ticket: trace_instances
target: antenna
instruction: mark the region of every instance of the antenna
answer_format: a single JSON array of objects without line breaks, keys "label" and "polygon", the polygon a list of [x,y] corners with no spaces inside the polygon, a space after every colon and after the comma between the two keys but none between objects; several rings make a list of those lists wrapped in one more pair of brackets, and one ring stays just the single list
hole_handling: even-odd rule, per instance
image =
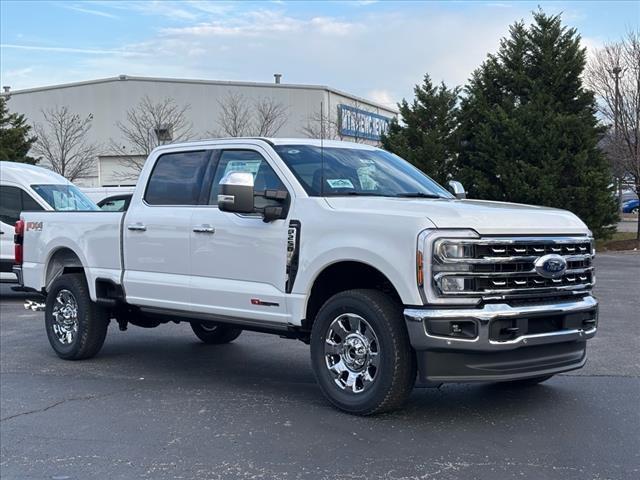
[{"label": "antenna", "polygon": [[325,167],[324,169],[324,152],[323,148],[324,132],[324,126],[323,107],[323,103],[321,100],[320,105],[320,120],[321,124],[320,137],[320,144],[321,166],[321,181],[320,196],[324,198]]}]

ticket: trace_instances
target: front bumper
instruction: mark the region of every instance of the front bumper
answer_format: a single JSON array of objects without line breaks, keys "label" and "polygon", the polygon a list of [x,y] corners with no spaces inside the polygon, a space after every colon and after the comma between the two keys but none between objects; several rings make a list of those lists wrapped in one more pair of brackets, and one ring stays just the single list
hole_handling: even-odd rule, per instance
[{"label": "front bumper", "polygon": [[515,380],[558,373],[582,367],[586,361],[586,340],[596,335],[598,303],[594,297],[586,296],[578,299],[518,305],[500,304],[486,304],[479,308],[408,308],[403,311],[412,346],[417,352],[420,374],[419,383],[426,383]]}]

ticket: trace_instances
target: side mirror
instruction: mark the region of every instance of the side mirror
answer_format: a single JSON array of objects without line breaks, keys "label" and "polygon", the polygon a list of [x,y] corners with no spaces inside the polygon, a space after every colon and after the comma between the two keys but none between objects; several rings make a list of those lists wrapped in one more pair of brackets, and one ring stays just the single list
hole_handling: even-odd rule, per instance
[{"label": "side mirror", "polygon": [[230,172],[224,176],[220,182],[220,193],[218,196],[218,207],[222,211],[237,213],[255,213],[254,196],[254,182],[253,175],[248,172]]},{"label": "side mirror", "polygon": [[448,182],[448,190],[458,199],[465,199],[466,197],[466,192],[462,184],[458,181],[453,180]]}]

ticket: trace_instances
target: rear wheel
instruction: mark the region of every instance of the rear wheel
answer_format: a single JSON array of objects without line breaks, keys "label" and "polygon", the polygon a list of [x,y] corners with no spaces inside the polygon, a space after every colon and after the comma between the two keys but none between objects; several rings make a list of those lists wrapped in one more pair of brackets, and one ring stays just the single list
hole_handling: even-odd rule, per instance
[{"label": "rear wheel", "polygon": [[368,415],[392,410],[401,406],[409,395],[415,382],[416,370],[415,356],[411,347],[400,307],[386,295],[376,290],[350,290],[334,295],[321,308],[313,324],[311,338],[311,357],[314,373],[324,394],[333,405],[340,409],[353,414]]},{"label": "rear wheel", "polygon": [[70,360],[77,360],[90,358],[97,354],[104,342],[109,321],[106,310],[93,302],[90,297],[85,277],[81,274],[64,274],[54,281],[47,295],[45,310],[45,327],[50,344],[59,357]]},{"label": "rear wheel", "polygon": [[191,327],[196,336],[203,342],[207,344],[222,344],[231,342],[237,338],[242,333],[242,329],[220,324],[192,322]]}]

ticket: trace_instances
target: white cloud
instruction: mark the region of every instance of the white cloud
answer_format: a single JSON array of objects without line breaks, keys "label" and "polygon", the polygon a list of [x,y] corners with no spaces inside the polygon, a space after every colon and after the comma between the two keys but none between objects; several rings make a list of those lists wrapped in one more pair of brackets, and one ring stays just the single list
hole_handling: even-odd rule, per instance
[{"label": "white cloud", "polygon": [[88,8],[75,4],[65,5],[63,3],[62,7],[66,9],[74,11],[91,15],[98,16],[115,19],[118,18],[116,15],[99,10],[92,9]]},{"label": "white cloud", "polygon": [[111,55],[134,56],[138,56],[142,53],[138,52],[125,50],[96,49],[86,48],[64,47],[58,47],[35,45],[7,44],[0,44],[0,48],[5,49],[11,49],[28,50],[45,52],[68,53],[72,53],[94,55]]},{"label": "white cloud", "polygon": [[395,101],[392,95],[389,91],[382,89],[376,89],[368,92],[366,98],[386,106],[396,109],[397,107],[397,101]]},{"label": "white cloud", "polygon": [[[283,82],[324,84],[393,106],[404,97],[412,97],[413,86],[428,72],[436,83],[444,79],[451,86],[465,83],[471,73],[485,58],[487,53],[497,49],[500,36],[508,34],[508,27],[514,20],[528,15],[514,9],[445,10],[431,4],[417,4],[411,8],[383,11],[375,9],[347,18],[313,14],[295,14],[279,6],[248,11],[235,10],[227,4],[155,2],[142,2],[159,15],[165,15],[172,7],[187,11],[178,21],[163,22],[154,35],[134,44],[117,45],[106,50],[74,47],[14,45],[3,46],[3,52],[19,48],[50,52],[51,67],[43,69],[13,88],[51,84],[54,80],[46,72],[58,64],[55,53],[81,53],[70,63],[65,55],[65,70],[56,70],[56,82],[114,76],[120,74],[271,82],[273,72],[283,72]],[[139,2],[105,2],[118,8],[142,8]],[[102,3],[92,3],[91,7],[105,9]]]}]

